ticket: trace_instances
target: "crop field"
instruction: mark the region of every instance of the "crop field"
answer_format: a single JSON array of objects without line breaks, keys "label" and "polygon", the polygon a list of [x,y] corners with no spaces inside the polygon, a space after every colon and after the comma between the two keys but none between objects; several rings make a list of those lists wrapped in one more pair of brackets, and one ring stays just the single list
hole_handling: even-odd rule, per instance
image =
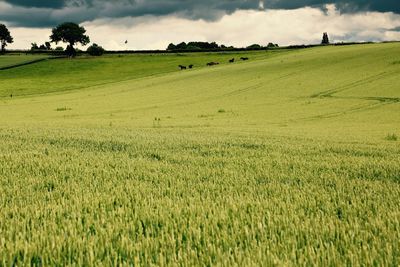
[{"label": "crop field", "polygon": [[[400,43],[389,43],[336,47],[322,47],[300,50],[278,50],[273,52],[169,54],[163,55],[119,55],[96,58],[57,59],[0,71],[0,266],[118,265],[147,266],[291,266],[295,265],[340,266],[399,266],[400,259]],[[179,71],[179,65],[195,64],[194,69]],[[230,58],[250,57],[249,61],[228,62]],[[209,61],[221,62],[219,66],[205,67]]]}]

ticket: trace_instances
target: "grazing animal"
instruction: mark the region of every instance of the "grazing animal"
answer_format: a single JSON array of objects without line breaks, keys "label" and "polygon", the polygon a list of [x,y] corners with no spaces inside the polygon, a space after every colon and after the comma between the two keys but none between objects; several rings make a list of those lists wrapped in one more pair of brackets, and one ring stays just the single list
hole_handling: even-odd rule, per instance
[{"label": "grazing animal", "polygon": [[10,94],[10,98],[13,98],[13,94]]},{"label": "grazing animal", "polygon": [[185,66],[181,65],[177,66],[182,70],[186,70],[188,68]]},{"label": "grazing animal", "polygon": [[191,69],[195,66],[192,64],[188,66],[189,68],[190,69]]},{"label": "grazing animal", "polygon": [[210,62],[206,64],[208,65],[206,66],[212,66],[219,65],[219,63],[217,62]]},{"label": "grazing animal", "polygon": [[233,59],[229,60],[229,63],[234,63],[235,62],[235,58],[231,58]]},{"label": "grazing animal", "polygon": [[247,57],[241,57],[241,60],[245,61],[250,59]]}]

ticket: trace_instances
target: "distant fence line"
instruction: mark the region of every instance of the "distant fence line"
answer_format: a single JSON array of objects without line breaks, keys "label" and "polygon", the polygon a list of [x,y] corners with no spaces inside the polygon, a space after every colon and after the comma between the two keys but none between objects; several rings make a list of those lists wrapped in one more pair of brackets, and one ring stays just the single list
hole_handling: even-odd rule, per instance
[{"label": "distant fence line", "polygon": [[16,64],[6,66],[2,67],[0,67],[0,71],[5,70],[11,69],[19,67],[33,64],[48,60],[62,58],[66,58],[63,56],[56,56],[58,57],[54,57],[42,58],[29,61],[23,62]]},{"label": "distant fence line", "polygon": [[47,60],[47,58],[41,58],[43,59],[38,59],[30,61],[20,63],[12,65],[1,67],[0,66],[0,70],[5,70],[19,67],[28,65],[33,64]]}]

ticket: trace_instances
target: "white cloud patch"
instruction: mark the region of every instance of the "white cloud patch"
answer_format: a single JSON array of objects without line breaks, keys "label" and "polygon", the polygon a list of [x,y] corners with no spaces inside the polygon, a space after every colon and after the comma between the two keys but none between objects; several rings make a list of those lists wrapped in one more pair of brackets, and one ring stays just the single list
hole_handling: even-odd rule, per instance
[{"label": "white cloud patch", "polygon": [[[141,49],[165,49],[170,42],[177,43],[183,41],[215,41],[221,44],[232,45],[239,47],[244,47],[254,43],[265,44],[272,42],[282,45],[319,43],[323,32],[328,32],[332,41],[379,41],[400,40],[400,32],[392,29],[400,28],[400,15],[392,13],[369,12],[344,14],[337,11],[334,5],[327,5],[325,11],[317,8],[308,7],[291,10],[269,10],[265,11],[247,10],[242,10],[222,16],[219,21],[194,20],[186,19],[175,15],[130,17],[111,19],[100,19],[89,22],[83,23],[92,41],[97,43],[110,50]],[[8,48],[29,48],[31,42],[43,43],[48,40],[51,29],[14,28],[10,28],[16,42]],[[128,40],[128,44],[124,44],[125,40]]]}]

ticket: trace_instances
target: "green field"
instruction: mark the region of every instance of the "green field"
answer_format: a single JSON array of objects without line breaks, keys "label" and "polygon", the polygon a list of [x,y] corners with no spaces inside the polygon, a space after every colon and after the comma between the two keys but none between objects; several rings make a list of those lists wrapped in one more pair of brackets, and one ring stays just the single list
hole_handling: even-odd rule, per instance
[{"label": "green field", "polygon": [[[55,59],[0,72],[0,266],[22,265],[93,265],[270,266],[314,265],[321,266],[399,266],[400,259],[400,43],[389,43],[267,52],[148,55],[107,56],[99,58]],[[249,62],[227,63],[228,59],[249,56]],[[196,64],[193,70],[180,71],[176,65]],[[222,62],[218,67],[204,67],[208,61]]]},{"label": "green field", "polygon": [[[234,53],[197,53],[195,54],[149,54],[132,56],[120,55],[110,56],[94,59],[90,57],[83,57],[77,60],[63,59],[59,59],[39,63],[29,67],[3,71],[0,74],[0,97],[8,96],[12,94],[16,96],[50,93],[71,90],[77,90],[100,85],[111,84],[120,81],[130,81],[135,79],[175,72],[179,70],[178,65],[195,65],[196,69],[205,67],[207,62],[214,61],[218,61],[222,64],[228,64],[229,59],[234,57],[239,58],[248,54]],[[256,60],[274,57],[277,52],[272,52],[254,53],[251,60]],[[0,67],[2,61],[6,61],[10,62],[12,58],[16,61],[19,57],[15,56],[13,57],[0,58]]]}]

